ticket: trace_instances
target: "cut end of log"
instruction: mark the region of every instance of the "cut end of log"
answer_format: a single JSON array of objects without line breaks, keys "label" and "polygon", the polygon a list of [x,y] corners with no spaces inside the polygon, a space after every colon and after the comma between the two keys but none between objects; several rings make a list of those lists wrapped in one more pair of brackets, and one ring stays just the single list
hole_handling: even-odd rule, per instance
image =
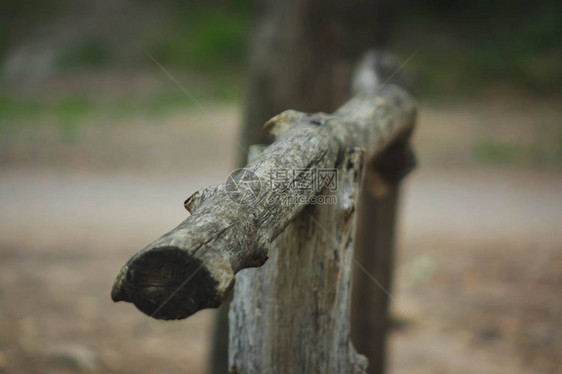
[{"label": "cut end of log", "polygon": [[140,311],[154,318],[167,320],[174,319],[183,319],[202,309],[220,306],[221,298],[216,291],[218,283],[199,259],[195,258],[179,248],[171,246],[166,246],[145,252],[123,268],[117,278],[112,291],[112,301],[125,301],[133,303]]}]

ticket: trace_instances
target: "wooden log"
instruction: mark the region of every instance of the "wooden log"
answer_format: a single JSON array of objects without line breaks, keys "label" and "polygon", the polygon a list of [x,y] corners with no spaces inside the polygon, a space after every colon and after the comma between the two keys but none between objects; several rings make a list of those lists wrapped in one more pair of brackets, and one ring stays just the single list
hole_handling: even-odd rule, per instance
[{"label": "wooden log", "polygon": [[298,215],[272,243],[268,262],[260,268],[243,270],[237,274],[233,300],[229,317],[229,364],[231,373],[258,374],[291,373],[365,373],[367,363],[366,358],[357,354],[350,341],[350,324],[349,320],[351,296],[353,237],[355,226],[355,215],[363,164],[363,149],[351,147],[346,149],[337,167],[337,191],[331,192],[326,189],[321,192],[332,204],[311,205]]},{"label": "wooden log", "polygon": [[[320,113],[314,114],[286,111],[270,120],[266,126],[277,139],[261,155],[228,183],[202,189],[186,200],[185,206],[192,213],[185,221],[135,254],[122,268],[115,281],[112,291],[112,300],[133,302],[138,309],[155,318],[164,319],[176,319],[185,318],[201,309],[219,306],[233,285],[235,274],[243,268],[261,266],[269,257],[269,245],[304,208],[309,197],[318,193],[318,189],[304,190],[295,187],[304,175],[320,175],[315,171],[334,167],[338,156],[348,146],[365,147],[368,160],[377,157],[391,144],[399,139],[408,137],[411,132],[416,112],[416,105],[410,95],[396,86],[387,86],[374,93],[357,95],[331,115]],[[287,185],[262,185],[252,203],[241,203],[232,198],[232,191],[228,189],[242,180],[250,173],[264,182],[273,170],[301,170]],[[273,198],[278,196],[293,198],[295,204],[281,204]]]}]

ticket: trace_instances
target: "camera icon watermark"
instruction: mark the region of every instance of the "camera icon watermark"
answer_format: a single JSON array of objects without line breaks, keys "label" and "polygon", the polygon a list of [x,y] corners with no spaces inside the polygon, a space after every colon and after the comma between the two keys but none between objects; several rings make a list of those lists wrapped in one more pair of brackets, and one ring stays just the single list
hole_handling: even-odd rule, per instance
[{"label": "camera icon watermark", "polygon": [[252,204],[258,201],[262,185],[260,178],[255,173],[248,169],[242,168],[234,171],[227,177],[226,184],[226,189],[227,195],[232,201],[243,205]]},{"label": "camera icon watermark", "polygon": [[227,177],[226,184],[227,195],[232,201],[242,205],[259,205],[265,203],[270,203],[300,205],[306,204],[319,205],[332,205],[337,203],[336,193],[338,186],[338,170],[334,168],[324,169],[272,169],[266,177],[261,178],[251,170],[243,168],[234,171]]}]

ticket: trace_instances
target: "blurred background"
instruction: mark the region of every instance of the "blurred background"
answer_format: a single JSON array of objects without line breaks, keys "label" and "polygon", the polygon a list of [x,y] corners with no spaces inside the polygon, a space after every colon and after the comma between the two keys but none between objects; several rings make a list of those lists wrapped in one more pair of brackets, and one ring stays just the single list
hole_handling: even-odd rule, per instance
[{"label": "blurred background", "polygon": [[[148,318],[129,304],[112,304],[109,295],[114,276],[130,255],[187,217],[182,202],[193,192],[206,185],[220,183],[236,167],[239,151],[235,143],[214,121],[239,138],[247,82],[250,38],[258,6],[252,1],[218,1],[40,0],[8,1],[0,1],[0,373],[204,373],[213,311],[202,311],[186,320],[166,323]],[[489,1],[401,0],[386,19],[384,47],[408,62],[406,68],[414,77],[421,111],[414,143],[421,165],[406,180],[402,197],[394,295],[411,315],[393,305],[389,373],[562,373],[562,75],[562,6],[559,1]],[[201,110],[147,55],[154,56],[216,119]]]}]

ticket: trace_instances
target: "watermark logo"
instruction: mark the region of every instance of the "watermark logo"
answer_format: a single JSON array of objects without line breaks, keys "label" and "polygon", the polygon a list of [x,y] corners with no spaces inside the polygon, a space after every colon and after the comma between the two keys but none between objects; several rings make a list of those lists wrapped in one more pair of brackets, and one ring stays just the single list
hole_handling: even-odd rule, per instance
[{"label": "watermark logo", "polygon": [[268,186],[273,187],[286,189],[290,188],[296,191],[306,192],[307,191],[320,191],[326,188],[329,192],[333,192],[337,190],[337,169],[332,168],[330,169],[276,169],[271,171],[269,174]]},{"label": "watermark logo", "polygon": [[252,204],[258,206],[267,203],[298,205],[310,204],[317,205],[325,205],[336,204],[337,200],[335,194],[338,187],[338,169],[273,169],[263,180],[251,170],[243,168],[233,171],[226,180],[226,189],[228,197],[237,204],[248,205]]},{"label": "watermark logo", "polygon": [[255,173],[248,169],[242,168],[234,171],[227,177],[226,184],[226,189],[228,197],[234,202],[245,205],[257,202],[262,186],[260,178]]}]

